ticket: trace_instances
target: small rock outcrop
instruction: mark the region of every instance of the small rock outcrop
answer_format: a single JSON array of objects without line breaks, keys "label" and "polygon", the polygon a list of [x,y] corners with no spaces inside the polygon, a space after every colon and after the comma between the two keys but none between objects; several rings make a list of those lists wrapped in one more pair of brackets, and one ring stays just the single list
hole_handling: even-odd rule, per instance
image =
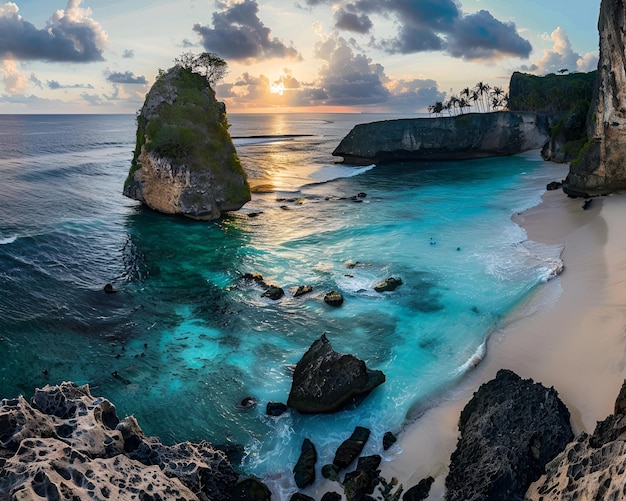
[{"label": "small rock outcrop", "polygon": [[493,113],[471,113],[454,117],[423,118],[391,120],[368,123],[355,126],[334,150],[333,155],[343,157],[345,163],[358,164],[368,164],[389,161],[457,160],[495,156],[510,155],[534,149],[541,149],[550,139],[550,117],[530,112],[495,112]]},{"label": "small rock outcrop", "polygon": [[307,438],[305,438],[301,448],[301,453],[297,462],[293,470],[294,479],[298,488],[302,489],[314,483],[315,479],[315,466],[317,459],[317,454],[314,444]]},{"label": "small rock outcrop", "polygon": [[385,377],[382,371],[367,369],[365,362],[350,354],[343,354],[335,352],[324,333],[320,338],[313,343],[296,366],[287,405],[302,413],[332,413],[357,404],[375,388],[385,381]]},{"label": "small rock outcrop", "polygon": [[224,104],[216,101],[215,94],[205,77],[177,65],[159,77],[146,96],[145,102],[137,118],[137,141],[130,171],[123,190],[125,196],[142,202],[152,209],[169,214],[180,214],[197,220],[211,220],[219,218],[223,212],[238,210],[251,199],[250,189],[229,134]]},{"label": "small rock outcrop", "polygon": [[394,291],[398,287],[403,284],[401,278],[389,277],[374,286],[374,291],[379,292]]},{"label": "small rock outcrop", "polygon": [[530,486],[526,494],[526,499],[535,501],[578,500],[596,500],[623,499],[626,488],[626,383],[625,380],[616,402],[614,413],[602,422],[598,422],[592,436],[585,433],[580,435],[560,454],[546,466],[546,474]]},{"label": "small rock outcrop", "polygon": [[338,448],[333,459],[333,463],[339,470],[346,469],[361,453],[370,435],[370,430],[363,427],[357,426],[351,436],[342,443]]},{"label": "small rock outcrop", "polygon": [[445,500],[450,501],[462,501],[484,499],[505,499],[509,501],[522,501],[527,488],[544,473],[545,465],[559,454],[573,438],[569,412],[558,397],[557,392],[531,380],[523,380],[510,370],[500,370],[494,380],[482,385],[461,413],[459,424],[460,436],[456,449],[451,457],[450,470],[445,482],[447,490]]},{"label": "small rock outcrop", "polygon": [[586,197],[592,195],[605,194],[626,188],[626,170],[623,160],[626,154],[626,7],[623,1],[613,0],[602,0],[598,25],[600,42],[600,54],[598,66],[598,85],[590,108],[587,133],[589,140],[583,149],[579,160],[572,162],[569,173],[562,188],[568,195]]},{"label": "small rock outcrop", "polygon": [[224,452],[215,449],[207,442],[192,443],[188,442],[167,446],[154,437],[146,437],[133,417],[119,419],[112,403],[105,399],[93,397],[87,385],[78,386],[68,381],[58,385],[37,389],[30,403],[22,396],[12,399],[2,399],[0,407],[0,499],[130,499],[134,496],[138,499],[230,500],[237,477]]}]

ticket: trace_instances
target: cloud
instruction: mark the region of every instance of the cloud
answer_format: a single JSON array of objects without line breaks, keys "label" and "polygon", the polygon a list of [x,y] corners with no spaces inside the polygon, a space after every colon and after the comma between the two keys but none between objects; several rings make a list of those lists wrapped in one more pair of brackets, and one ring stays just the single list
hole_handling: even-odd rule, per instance
[{"label": "cloud", "polygon": [[67,89],[93,89],[93,86],[90,84],[61,84],[57,81],[53,80],[46,81],[46,85],[50,90]]},{"label": "cloud", "polygon": [[130,49],[127,49],[123,51],[122,57],[131,59],[134,58],[135,54],[134,50]]},{"label": "cloud", "polygon": [[360,33],[368,33],[373,26],[373,24],[369,17],[365,14],[358,15],[357,13],[348,11],[343,8],[341,8],[336,11],[335,16],[336,22],[335,26],[339,29],[349,31]]},{"label": "cloud", "polygon": [[29,80],[32,84],[41,89],[43,89],[43,83],[38,77],[35,73],[31,73]]},{"label": "cloud", "polygon": [[522,70],[540,74],[555,73],[562,69],[566,69],[570,71],[578,71],[587,72],[597,69],[598,59],[598,52],[590,52],[582,56],[573,50],[569,38],[565,32],[561,27],[557,27],[547,38],[553,42],[552,50],[544,50],[541,58],[529,66],[522,66]]},{"label": "cloud", "polygon": [[5,60],[0,68],[0,74],[2,78],[5,90],[10,94],[16,93],[24,89],[28,83],[29,79],[18,71],[15,61],[11,60]]},{"label": "cloud", "polygon": [[50,18],[43,29],[38,29],[31,23],[23,19],[18,13],[19,7],[14,3],[10,2],[0,6],[0,57],[22,60],[40,60],[54,62],[91,62],[104,60],[102,53],[107,41],[107,36],[101,25],[90,17],[92,11],[78,7],[82,0],[69,0],[65,10],[57,10]]},{"label": "cloud", "polygon": [[148,83],[146,78],[143,76],[135,76],[133,72],[127,71],[123,73],[119,72],[114,72],[110,73],[106,76],[106,80],[112,83],[123,84],[137,84],[144,85]]},{"label": "cloud", "polygon": [[214,52],[226,59],[239,60],[255,59],[260,60],[278,58],[301,60],[302,58],[298,51],[292,46],[287,46],[281,41],[271,36],[271,30],[262,23],[258,16],[258,3],[254,0],[245,0],[231,4],[217,3],[223,10],[212,14],[212,28],[196,23],[192,29],[200,36],[202,45],[207,51]]},{"label": "cloud", "polygon": [[[509,56],[528,57],[532,49],[531,44],[518,33],[514,23],[498,21],[489,11],[481,10],[475,13],[466,14],[461,10],[462,6],[457,0],[421,0],[417,1],[397,0],[353,0],[349,3],[344,0],[335,8],[336,28],[359,33],[369,33],[375,29],[371,16],[377,15],[393,19],[398,27],[396,34],[390,37],[373,39],[370,46],[391,54],[409,54],[427,51],[441,51],[458,58],[469,59],[494,60]],[[330,0],[308,0],[307,4],[312,6],[330,3]]]}]

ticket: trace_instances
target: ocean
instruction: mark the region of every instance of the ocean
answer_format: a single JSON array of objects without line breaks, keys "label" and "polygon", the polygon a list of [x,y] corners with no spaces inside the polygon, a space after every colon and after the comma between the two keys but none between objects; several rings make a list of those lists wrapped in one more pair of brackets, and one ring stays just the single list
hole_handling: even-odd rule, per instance
[{"label": "ocean", "polygon": [[[355,124],[392,118],[374,114],[230,114],[230,132],[251,184],[262,188],[243,209],[214,222],[200,222],[156,213],[121,195],[132,157],[136,126],[134,115],[0,115],[0,397],[30,396],[35,388],[68,380],[90,385],[93,394],[111,399],[120,416],[134,414],[147,435],[159,435],[165,443],[205,439],[217,444],[237,444],[243,447],[242,472],[262,478],[283,494],[296,491],[291,472],[306,436],[316,445],[319,465],[331,462],[336,448],[359,425],[372,430],[364,453],[379,453],[391,461],[399,449],[381,450],[385,431],[399,432],[455,384],[484,356],[487,338],[559,267],[561,248],[530,242],[511,216],[538,204],[547,183],[559,178],[561,167],[541,161],[538,153],[458,162],[393,163],[367,166],[340,165],[330,153]],[[387,377],[356,409],[316,417],[289,412],[275,418],[264,413],[268,401],[286,402],[291,383],[291,368],[324,332],[336,351],[354,354]],[[287,292],[278,302],[265,298],[257,284],[242,279],[244,273],[258,273]],[[372,286],[391,275],[404,283],[393,292],[376,293]],[[340,291],[346,300],[339,309],[324,304],[323,295],[330,290]],[[313,293],[296,298],[291,294],[298,285],[313,285]],[[252,410],[237,406],[247,396],[259,402]],[[104,294],[104,284],[112,283],[119,293]],[[366,194],[357,204],[352,196]]]}]

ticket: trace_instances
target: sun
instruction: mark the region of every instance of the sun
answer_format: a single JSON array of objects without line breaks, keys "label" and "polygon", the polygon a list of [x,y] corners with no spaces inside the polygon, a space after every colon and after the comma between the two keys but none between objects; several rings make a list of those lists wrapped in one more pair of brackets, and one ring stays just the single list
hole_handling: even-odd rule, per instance
[{"label": "sun", "polygon": [[281,96],[284,94],[285,88],[283,81],[278,83],[273,83],[270,88],[270,92]]}]

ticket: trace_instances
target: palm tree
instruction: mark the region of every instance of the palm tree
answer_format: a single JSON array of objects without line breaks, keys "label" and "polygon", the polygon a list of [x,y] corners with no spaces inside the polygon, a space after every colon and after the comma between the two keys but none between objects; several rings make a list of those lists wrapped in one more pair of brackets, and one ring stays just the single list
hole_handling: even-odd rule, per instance
[{"label": "palm tree", "polygon": [[480,106],[479,98],[479,94],[477,90],[472,90],[469,99],[474,102],[474,104],[479,112],[481,111]]}]

